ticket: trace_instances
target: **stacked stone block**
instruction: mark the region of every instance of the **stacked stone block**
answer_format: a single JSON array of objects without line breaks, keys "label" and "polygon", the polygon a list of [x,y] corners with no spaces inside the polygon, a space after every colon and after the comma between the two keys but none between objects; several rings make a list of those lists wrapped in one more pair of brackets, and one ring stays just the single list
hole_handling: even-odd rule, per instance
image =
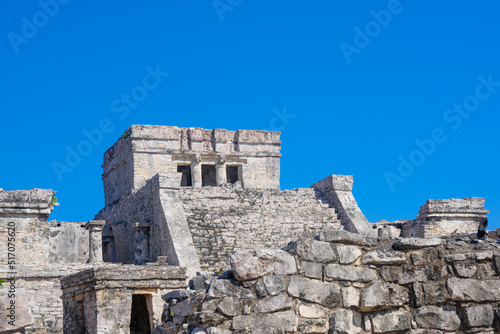
[{"label": "stacked stone block", "polygon": [[294,189],[281,191],[277,190],[259,190],[230,187],[207,187],[200,189],[185,188],[178,191],[178,195],[183,204],[185,214],[200,261],[202,270],[218,270],[228,264],[231,254],[238,250],[281,247],[305,234],[315,235],[322,231],[335,228],[340,228],[340,222],[337,217],[336,209],[318,199],[313,189],[309,188]]},{"label": "stacked stone block", "polygon": [[231,258],[231,271],[210,279],[208,287],[193,291],[172,292],[162,297],[166,301],[162,326],[155,329],[155,333],[392,333],[430,334],[445,333],[497,333],[500,329],[500,315],[498,306],[500,302],[500,245],[492,240],[481,241],[452,238],[445,239],[369,238],[339,230],[321,232],[316,238],[302,238],[281,250],[238,251]]}]

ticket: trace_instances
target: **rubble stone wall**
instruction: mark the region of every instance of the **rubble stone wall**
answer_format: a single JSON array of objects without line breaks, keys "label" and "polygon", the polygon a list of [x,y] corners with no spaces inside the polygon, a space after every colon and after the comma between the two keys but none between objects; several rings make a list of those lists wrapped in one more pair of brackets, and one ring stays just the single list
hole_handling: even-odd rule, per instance
[{"label": "rubble stone wall", "polygon": [[276,248],[282,247],[290,241],[298,238],[304,233],[314,235],[327,229],[340,228],[340,224],[337,218],[336,209],[316,198],[314,190],[309,188],[294,189],[281,191],[277,190],[260,190],[228,187],[205,187],[200,189],[186,188],[179,189],[178,195],[182,202],[187,220],[198,255],[200,259],[201,268],[205,270],[218,270],[228,264],[230,256],[236,251],[245,249]]},{"label": "rubble stone wall", "polygon": [[[17,303],[16,316],[17,320],[14,326],[9,325],[6,320],[8,310],[4,307],[0,307],[0,333],[16,333],[24,328],[24,333],[60,333],[62,329],[62,321],[63,311],[60,296],[62,294],[59,282],[59,277],[87,268],[89,241],[89,234],[80,222],[69,222],[47,221],[55,203],[55,191],[47,189],[34,189],[23,191],[6,191],[0,190],[0,239],[3,246],[0,252],[0,280],[8,281],[4,284],[5,289],[0,289],[0,305],[6,305],[13,300]],[[8,297],[10,293],[4,292],[14,290],[15,298]]]},{"label": "rubble stone wall", "polygon": [[197,291],[172,292],[162,297],[165,301],[164,322],[154,333],[206,333],[210,334],[243,333],[398,333],[425,334],[452,333],[497,333],[500,329],[500,244],[490,238],[485,241],[451,238],[446,239],[388,238],[367,238],[341,230],[321,232],[316,238],[305,238],[291,243],[283,250],[238,251],[231,258],[231,270],[204,283],[204,278],[198,279]]},{"label": "rubble stone wall", "polygon": [[160,297],[173,289],[186,288],[185,268],[162,265],[141,266],[114,264],[101,264],[83,271],[63,277],[60,282],[63,291],[60,304],[64,304],[64,333],[79,334],[131,334],[130,326],[133,309],[133,295],[142,295],[147,297],[148,307],[147,311],[151,326],[161,324],[161,319],[163,308],[163,303]]},{"label": "rubble stone wall", "polygon": [[[164,174],[154,176],[142,189],[131,191],[129,196],[125,196],[118,202],[103,209],[94,219],[107,220],[103,235],[113,235],[116,247],[117,262],[134,263],[134,223],[150,222],[150,260],[155,261],[158,256],[168,256],[168,264],[199,268],[195,270],[188,270],[188,274],[194,274],[198,269],[211,270],[218,270],[227,263],[232,253],[238,250],[248,249],[281,247],[305,233],[313,235],[327,229],[340,228],[336,209],[316,197],[314,189],[306,188],[281,191],[277,190],[263,190],[240,188],[231,186],[194,188],[190,187],[176,188],[169,188]],[[199,258],[199,264],[193,262],[193,257]]]},{"label": "rubble stone wall", "polygon": [[407,237],[417,237],[421,238],[450,236],[464,234],[476,233],[479,225],[486,218],[489,211],[484,209],[485,198],[476,198],[448,199],[438,200],[430,199],[420,208],[419,213],[416,219],[407,222],[403,225],[402,236]]}]

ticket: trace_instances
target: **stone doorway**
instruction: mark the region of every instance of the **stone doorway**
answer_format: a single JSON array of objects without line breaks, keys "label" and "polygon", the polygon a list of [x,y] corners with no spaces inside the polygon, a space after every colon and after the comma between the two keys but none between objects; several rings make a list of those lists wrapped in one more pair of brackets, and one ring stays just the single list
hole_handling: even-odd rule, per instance
[{"label": "stone doorway", "polygon": [[226,166],[226,171],[227,183],[233,184],[240,180],[239,175],[239,166]]},{"label": "stone doorway", "polygon": [[131,318],[130,325],[130,334],[151,334],[151,324],[152,324],[150,311],[151,307],[152,297],[151,295],[143,294],[133,294],[132,297]]},{"label": "stone doorway", "polygon": [[177,171],[178,173],[182,173],[181,182],[181,187],[188,187],[192,186],[191,167],[190,165],[178,165],[177,167]]},{"label": "stone doorway", "polygon": [[202,186],[217,186],[216,175],[216,170],[215,165],[202,165]]}]

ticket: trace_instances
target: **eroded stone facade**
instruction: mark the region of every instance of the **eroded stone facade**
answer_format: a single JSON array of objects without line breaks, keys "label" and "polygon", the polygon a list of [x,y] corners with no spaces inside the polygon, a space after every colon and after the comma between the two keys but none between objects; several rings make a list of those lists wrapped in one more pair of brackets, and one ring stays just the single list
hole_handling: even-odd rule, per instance
[{"label": "eroded stone facade", "polygon": [[441,333],[497,333],[500,329],[500,315],[498,306],[500,302],[500,244],[495,240],[477,241],[466,238],[431,239],[397,238],[382,237],[378,238],[365,237],[340,230],[322,232],[315,238],[303,238],[291,243],[281,250],[249,250],[237,252],[231,257],[231,270],[209,279],[208,283],[197,286],[198,290],[185,293],[171,292],[163,296],[166,303],[163,318],[164,324],[153,333],[209,333],[388,333],[436,334]]},{"label": "eroded stone facade", "polygon": [[[15,279],[18,322],[12,327],[0,322],[0,333],[94,333],[105,334],[169,333],[390,333],[493,332],[498,329],[500,297],[487,289],[497,289],[500,260],[496,238],[500,233],[491,230],[487,241],[470,240],[487,215],[482,198],[428,200],[415,220],[369,223],[353,198],[353,176],[332,175],[307,188],[280,190],[280,132],[264,131],[187,128],[134,125],[104,154],[103,171],[105,207],[86,223],[46,221],[56,203],[54,190],[0,191],[0,238],[7,240],[11,226],[15,226]],[[5,291],[0,291],[0,317],[7,318],[10,299]],[[0,264],[0,279],[8,280],[14,271],[5,261]]]}]

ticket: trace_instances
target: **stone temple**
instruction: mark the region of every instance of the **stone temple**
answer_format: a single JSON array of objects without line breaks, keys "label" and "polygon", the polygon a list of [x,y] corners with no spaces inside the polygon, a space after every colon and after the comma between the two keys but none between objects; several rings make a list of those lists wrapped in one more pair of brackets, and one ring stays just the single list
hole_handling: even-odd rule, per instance
[{"label": "stone temple", "polygon": [[0,333],[209,333],[498,333],[500,329],[500,256],[499,231],[489,231],[487,239],[479,240],[475,236],[479,225],[487,220],[484,198],[428,200],[413,220],[368,222],[352,195],[353,177],[346,175],[331,175],[307,188],[280,190],[280,132],[267,131],[184,128],[165,126],[132,125],[104,155],[102,179],[106,206],[87,222],[48,221],[51,212],[58,204],[53,190],[0,191],[0,238],[5,246],[0,255],[0,279],[4,281],[0,290]]}]

